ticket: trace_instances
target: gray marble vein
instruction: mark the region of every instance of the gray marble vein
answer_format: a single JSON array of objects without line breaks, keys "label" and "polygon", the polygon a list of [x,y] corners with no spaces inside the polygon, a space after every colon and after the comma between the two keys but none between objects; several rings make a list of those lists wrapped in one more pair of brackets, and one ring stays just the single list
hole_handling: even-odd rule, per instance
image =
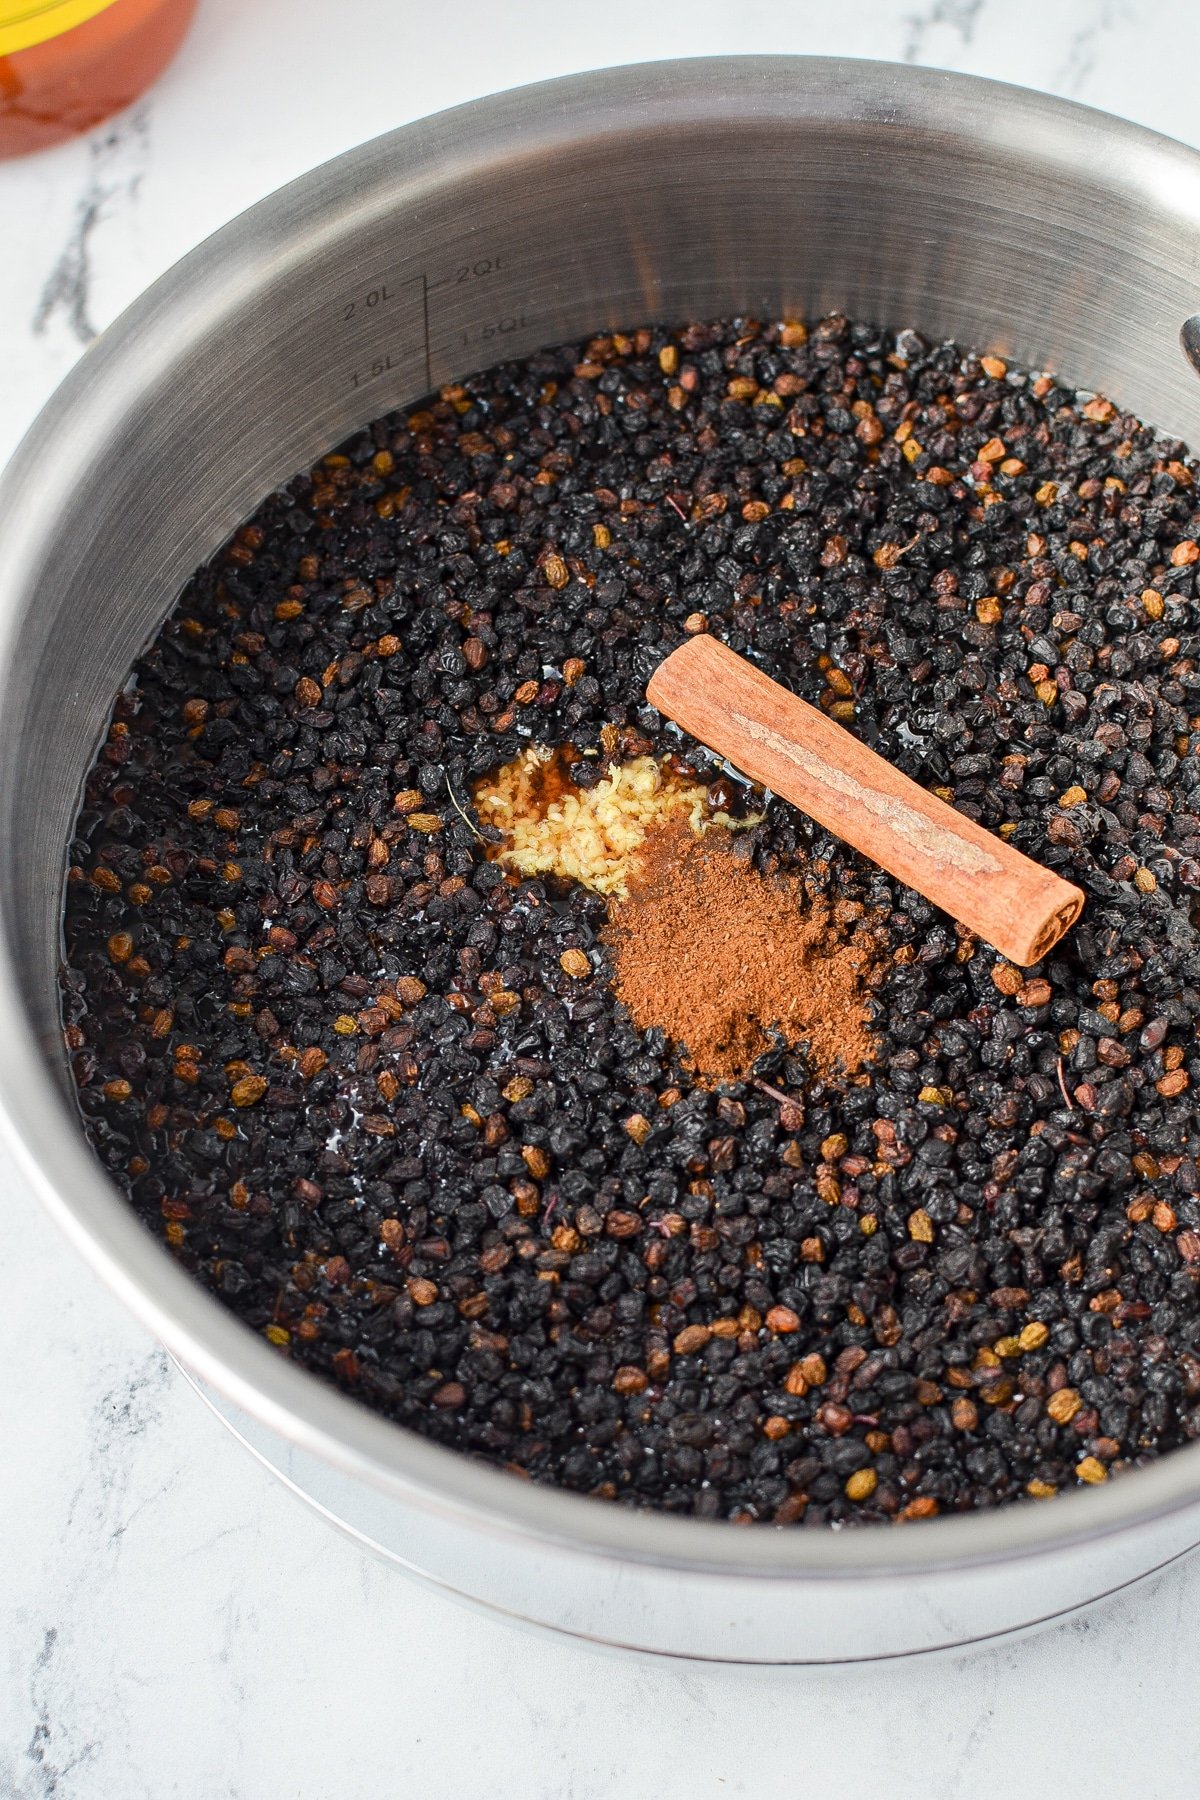
[{"label": "gray marble vein", "polygon": [[1104,54],[1105,43],[1118,25],[1135,24],[1138,9],[1132,0],[1099,0],[1090,10],[1090,16],[1071,35],[1062,60],[1055,74],[1055,85],[1062,93],[1075,97],[1082,95],[1098,62]]},{"label": "gray marble vein", "polygon": [[51,1583],[57,1608],[64,1616],[44,1625],[27,1615],[16,1617],[18,1646],[24,1640],[31,1727],[23,1755],[15,1758],[0,1746],[0,1800],[52,1800],[86,1791],[85,1769],[98,1753],[102,1737],[76,1716],[73,1700],[77,1648],[72,1620],[81,1602],[114,1583],[125,1535],[144,1512],[158,1502],[169,1482],[132,1485],[134,1469],[131,1452],[137,1441],[157,1428],[171,1381],[170,1363],[161,1349],[149,1348],[95,1397],[87,1417],[87,1439],[76,1483],[65,1504],[61,1539],[56,1551]]},{"label": "gray marble vein", "polygon": [[34,1660],[30,1680],[30,1698],[35,1724],[26,1752],[27,1775],[19,1787],[13,1777],[14,1800],[51,1800],[64,1792],[64,1784],[76,1785],[73,1781],[93,1757],[98,1747],[94,1740],[73,1741],[69,1730],[64,1734],[57,1719],[54,1695],[54,1657],[58,1636],[57,1627],[47,1627],[43,1634],[42,1645]]},{"label": "gray marble vein", "polygon": [[150,107],[147,101],[103,129],[89,142],[88,180],[77,202],[69,234],[42,288],[31,324],[35,335],[43,335],[59,314],[75,338],[85,345],[98,335],[91,308],[93,238],[98,229],[121,208],[135,204],[147,164],[150,145]]},{"label": "gray marble vein", "polygon": [[905,32],[902,54],[906,62],[924,61],[927,43],[931,33],[938,27],[947,27],[957,34],[963,47],[972,43],[987,0],[933,0],[933,4],[919,12],[906,14],[904,18]]}]

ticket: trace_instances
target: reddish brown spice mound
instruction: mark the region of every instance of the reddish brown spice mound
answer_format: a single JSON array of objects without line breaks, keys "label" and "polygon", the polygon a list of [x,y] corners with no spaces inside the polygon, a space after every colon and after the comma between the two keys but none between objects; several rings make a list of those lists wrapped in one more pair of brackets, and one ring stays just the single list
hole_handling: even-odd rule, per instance
[{"label": "reddish brown spice mound", "polygon": [[815,1071],[855,1073],[871,1053],[864,985],[870,962],[866,950],[841,940],[827,907],[808,897],[796,875],[769,878],[756,871],[745,846],[716,831],[697,839],[683,826],[674,824],[656,829],[646,840],[622,901],[614,903],[605,937],[614,956],[616,993],[640,1029],[661,1028],[675,1042],[698,1078],[712,1083],[746,1078],[755,1059],[770,1047],[772,1027],[791,1045],[807,1044]]}]

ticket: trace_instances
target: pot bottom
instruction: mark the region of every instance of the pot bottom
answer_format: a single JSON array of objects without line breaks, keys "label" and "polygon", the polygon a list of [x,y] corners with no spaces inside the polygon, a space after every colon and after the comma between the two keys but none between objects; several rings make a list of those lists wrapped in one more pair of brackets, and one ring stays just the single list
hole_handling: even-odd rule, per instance
[{"label": "pot bottom", "polygon": [[857,1578],[785,1577],[766,1583],[747,1577],[650,1567],[514,1537],[395,1498],[286,1442],[177,1363],[202,1400],[245,1447],[301,1500],[352,1540],[436,1592],[492,1617],[608,1649],[693,1661],[790,1666],[851,1664],[946,1652],[1031,1633],[1093,1605],[1159,1572],[1200,1546],[1200,1508],[1192,1508],[1120,1533],[1039,1556],[989,1565]]}]

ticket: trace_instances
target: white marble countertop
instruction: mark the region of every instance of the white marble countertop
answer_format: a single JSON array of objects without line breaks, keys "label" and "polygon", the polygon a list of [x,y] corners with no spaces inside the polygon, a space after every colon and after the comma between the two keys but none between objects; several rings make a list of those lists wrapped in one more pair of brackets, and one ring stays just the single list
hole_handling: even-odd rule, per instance
[{"label": "white marble countertop", "polygon": [[[950,1800],[986,1791],[1122,1799],[1196,1793],[1200,1558],[1035,1638],[966,1654],[822,1674],[730,1671],[618,1658],[483,1619],[424,1590],[350,1546],[286,1493],[228,1436],[146,1334],[117,1307],[42,1216],[0,1152],[0,1716],[0,1800],[358,1800],[487,1793],[494,1800],[684,1800],[797,1793]],[[1055,90],[1200,144],[1200,45],[1192,0],[659,0],[649,4],[462,0],[444,21],[408,0],[206,0],[179,61],[141,106],[92,138],[0,169],[0,462],[94,331],[198,239],[275,186],[351,144],[424,112],[522,81],[623,60],[746,50],[840,53],[935,63]]]}]

